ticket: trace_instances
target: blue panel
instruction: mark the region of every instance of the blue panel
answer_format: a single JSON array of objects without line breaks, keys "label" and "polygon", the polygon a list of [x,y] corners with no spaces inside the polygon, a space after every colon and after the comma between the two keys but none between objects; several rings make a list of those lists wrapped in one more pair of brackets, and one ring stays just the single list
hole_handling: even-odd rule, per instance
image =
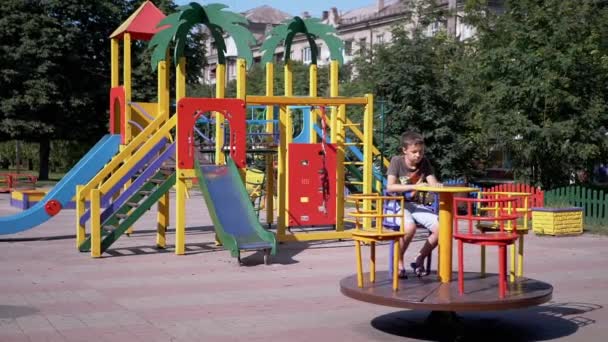
[{"label": "blue panel", "polygon": [[45,212],[45,204],[49,201],[54,199],[60,202],[62,207],[66,207],[75,195],[76,185],[86,184],[93,178],[118,151],[120,143],[120,135],[106,135],[69,171],[41,201],[22,213],[0,218],[0,235],[17,233],[34,227],[46,221],[51,217]]},{"label": "blue panel", "polygon": [[[350,151],[354,154],[358,161],[363,161],[363,153],[360,149],[355,146],[349,145],[348,147]],[[376,180],[381,181],[384,188],[386,187],[386,184],[387,180],[375,167],[373,170],[373,176]],[[313,127],[318,135],[321,136],[322,134],[321,128],[319,126],[315,124]],[[352,142],[348,137],[345,142],[347,143],[351,143]],[[330,140],[328,136],[327,141],[330,144]]]}]

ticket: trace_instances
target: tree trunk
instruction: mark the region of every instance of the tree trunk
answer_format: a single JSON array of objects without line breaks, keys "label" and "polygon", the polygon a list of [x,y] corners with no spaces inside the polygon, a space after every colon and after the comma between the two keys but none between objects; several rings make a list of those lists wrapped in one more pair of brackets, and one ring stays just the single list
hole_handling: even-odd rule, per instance
[{"label": "tree trunk", "polygon": [[447,26],[448,35],[451,37],[455,37],[456,36],[457,28],[457,0],[449,0],[448,3],[448,8],[449,12]]},{"label": "tree trunk", "polygon": [[49,172],[50,150],[50,139],[42,137],[39,143],[39,157],[40,159],[38,180],[49,180]]}]

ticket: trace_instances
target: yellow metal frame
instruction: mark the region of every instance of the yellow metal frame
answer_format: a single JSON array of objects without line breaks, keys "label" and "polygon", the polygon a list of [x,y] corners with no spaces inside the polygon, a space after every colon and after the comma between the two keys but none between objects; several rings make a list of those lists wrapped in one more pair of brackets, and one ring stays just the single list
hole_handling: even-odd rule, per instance
[{"label": "yellow metal frame", "polygon": [[[344,186],[344,170],[341,166],[337,168],[336,201],[336,231],[296,233],[287,234],[288,218],[288,206],[289,190],[287,184],[289,170],[287,166],[288,154],[288,146],[292,139],[292,126],[291,115],[288,114],[290,105],[303,105],[336,106],[337,110],[335,141],[337,148],[337,159],[338,165],[344,161],[345,147],[344,123],[346,122],[346,105],[364,105],[364,132],[368,132],[364,137],[363,149],[364,159],[363,165],[364,171],[364,191],[371,194],[373,177],[372,172],[372,150],[370,146],[373,142],[373,96],[368,94],[364,97],[358,98],[330,98],[282,96],[245,96],[248,104],[264,105],[268,106],[279,105],[280,110],[279,121],[280,141],[278,149],[278,219],[277,240],[282,241],[304,241],[338,239],[346,239],[351,238],[351,231],[344,231],[344,195],[342,190]],[[287,94],[292,92],[286,81]],[[285,74],[290,75],[288,67]],[[288,75],[287,82],[292,79]]]},{"label": "yellow metal frame", "polygon": [[[225,120],[223,115],[217,115],[220,113],[215,113],[215,161],[217,165],[221,165],[225,164],[225,159],[223,151],[224,141],[224,128]],[[225,96],[226,64],[216,64],[216,98],[224,98]]]},{"label": "yellow metal frame", "polygon": [[[194,175],[194,170],[190,169],[181,169],[178,162],[176,168],[176,196],[175,204],[176,220],[175,251],[176,256],[185,254],[185,238],[186,216],[187,184]],[[181,57],[176,68],[176,103],[186,96],[186,57]],[[178,148],[176,153],[178,161],[180,152]],[[179,136],[179,126],[176,129],[176,136]],[[176,115],[172,117],[177,121]]]},{"label": "yellow metal frame", "polygon": [[[266,196],[266,222],[271,225],[274,221],[274,195],[273,197],[275,187],[274,176],[274,157],[269,154],[265,156],[266,162],[266,191],[269,196]],[[274,65],[271,63],[266,63],[266,96],[272,96],[274,93]],[[268,140],[273,142],[274,126],[271,121],[274,120],[274,106],[270,105],[266,107],[266,116],[265,118],[267,121],[265,130],[268,135]]]},{"label": "yellow metal frame", "polygon": [[384,213],[383,208],[386,201],[398,201],[403,209],[404,205],[404,196],[381,196],[377,194],[361,194],[348,196],[355,204],[355,211],[347,214],[355,219],[355,229],[352,230],[352,238],[355,242],[356,257],[357,279],[358,288],[364,286],[362,257],[361,244],[366,242],[370,247],[370,282],[374,283],[376,279],[376,271],[375,248],[377,242],[394,241],[393,247],[392,276],[392,287],[395,292],[399,289],[398,269],[399,249],[399,245],[398,240],[405,235],[404,226],[404,220],[401,220],[399,231],[394,231],[383,227],[382,223],[385,218],[391,218],[402,217],[401,213],[392,214]]}]

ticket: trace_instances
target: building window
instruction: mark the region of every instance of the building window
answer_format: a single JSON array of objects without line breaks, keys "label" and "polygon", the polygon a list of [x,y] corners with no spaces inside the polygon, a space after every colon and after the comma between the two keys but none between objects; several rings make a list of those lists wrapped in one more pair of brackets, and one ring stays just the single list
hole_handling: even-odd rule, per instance
[{"label": "building window", "polygon": [[434,36],[441,30],[443,25],[442,24],[440,21],[436,21],[429,25],[428,31],[428,35],[430,36]]},{"label": "building window", "polygon": [[312,59],[312,52],[310,47],[306,47],[302,49],[302,53],[301,60],[305,63],[310,63]]},{"label": "building window", "polygon": [[353,42],[352,40],[348,40],[344,42],[344,47],[345,55],[348,56],[352,56],[353,48]]},{"label": "building window", "polygon": [[228,65],[228,78],[231,79],[236,76],[236,62],[234,61],[227,61]]},{"label": "building window", "polygon": [[359,41],[359,53],[360,55],[364,55],[366,51],[366,38],[360,38]]},{"label": "building window", "polygon": [[384,33],[376,35],[376,44],[383,44],[385,42],[384,39]]}]

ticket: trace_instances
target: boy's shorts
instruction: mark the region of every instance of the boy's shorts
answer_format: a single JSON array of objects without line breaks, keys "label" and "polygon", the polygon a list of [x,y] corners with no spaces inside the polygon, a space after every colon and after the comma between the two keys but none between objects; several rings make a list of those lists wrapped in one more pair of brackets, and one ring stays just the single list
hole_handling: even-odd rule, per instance
[{"label": "boy's shorts", "polygon": [[[438,217],[429,207],[419,204],[411,202],[405,202],[405,211],[404,215],[406,224],[419,224],[423,226],[430,231],[434,233],[438,228]],[[396,229],[398,230],[400,226],[401,222],[401,218],[397,217],[395,220]]]}]

